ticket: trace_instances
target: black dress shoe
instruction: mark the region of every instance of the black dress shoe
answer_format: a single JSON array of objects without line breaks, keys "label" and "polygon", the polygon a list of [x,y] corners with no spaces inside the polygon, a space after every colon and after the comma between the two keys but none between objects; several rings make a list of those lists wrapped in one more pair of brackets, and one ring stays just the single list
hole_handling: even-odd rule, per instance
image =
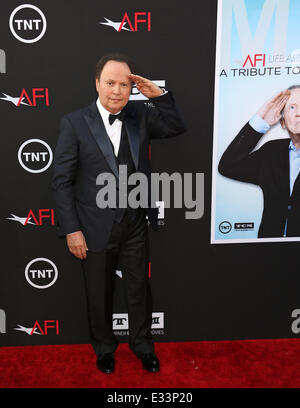
[{"label": "black dress shoe", "polygon": [[159,370],[159,361],[157,357],[152,353],[146,353],[148,354],[144,354],[141,358],[142,364],[144,369],[150,372],[158,372]]},{"label": "black dress shoe", "polygon": [[114,370],[114,358],[113,354],[109,353],[107,354],[105,354],[98,356],[97,361],[97,365],[98,369],[104,373],[108,374],[113,372]]}]

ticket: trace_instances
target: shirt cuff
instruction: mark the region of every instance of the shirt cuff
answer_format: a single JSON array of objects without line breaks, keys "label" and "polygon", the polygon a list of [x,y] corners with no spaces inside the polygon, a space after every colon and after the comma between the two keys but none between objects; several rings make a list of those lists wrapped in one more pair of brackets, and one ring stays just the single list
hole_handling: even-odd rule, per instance
[{"label": "shirt cuff", "polygon": [[162,94],[157,97],[159,97],[164,95],[168,93],[168,92],[165,88],[161,88],[161,90],[164,92]]},{"label": "shirt cuff", "polygon": [[66,234],[67,235],[71,235],[75,233],[79,232],[81,231],[74,231],[74,232]]},{"label": "shirt cuff", "polygon": [[256,131],[260,133],[265,133],[270,129],[270,125],[263,119],[257,114],[255,114],[251,119],[249,122],[250,126]]}]

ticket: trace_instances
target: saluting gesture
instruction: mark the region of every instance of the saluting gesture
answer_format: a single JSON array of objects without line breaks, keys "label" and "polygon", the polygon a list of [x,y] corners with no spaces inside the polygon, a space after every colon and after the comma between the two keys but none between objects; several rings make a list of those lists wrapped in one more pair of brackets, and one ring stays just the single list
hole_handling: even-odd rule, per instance
[{"label": "saluting gesture", "polygon": [[129,78],[134,82],[135,82],[137,89],[145,96],[149,98],[152,98],[157,97],[163,94],[163,92],[156,84],[149,80],[141,76],[132,74],[129,74]]},{"label": "saluting gesture", "polygon": [[290,90],[284,90],[279,93],[273,97],[262,106],[257,113],[257,114],[263,119],[271,126],[275,124],[280,120],[281,116],[281,112],[285,105],[291,93]]}]

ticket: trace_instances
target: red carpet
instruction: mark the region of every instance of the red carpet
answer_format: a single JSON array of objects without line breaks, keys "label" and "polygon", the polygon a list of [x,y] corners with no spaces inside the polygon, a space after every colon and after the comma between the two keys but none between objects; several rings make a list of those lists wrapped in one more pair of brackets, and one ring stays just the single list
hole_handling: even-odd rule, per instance
[{"label": "red carpet", "polygon": [[174,343],[156,343],[156,353],[161,362],[161,372],[154,374],[148,373],[142,369],[141,362],[132,353],[126,344],[120,344],[116,353],[116,368],[115,373],[108,375],[103,374],[96,369],[95,356],[91,346],[87,345],[28,346],[24,347],[0,347],[0,363],[1,369],[0,388],[96,388],[130,388],[158,388],[162,387],[169,388],[212,388],[216,387],[223,388],[289,388],[300,387],[300,339],[281,339],[279,340],[260,340]]}]

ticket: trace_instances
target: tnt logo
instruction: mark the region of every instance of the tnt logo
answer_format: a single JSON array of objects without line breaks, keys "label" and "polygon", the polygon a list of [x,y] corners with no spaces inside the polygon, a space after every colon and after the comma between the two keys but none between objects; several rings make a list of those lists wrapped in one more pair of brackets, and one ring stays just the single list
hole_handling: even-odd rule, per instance
[{"label": "tnt logo", "polygon": [[4,310],[0,309],[0,333],[5,334],[6,332],[6,315]]},{"label": "tnt logo", "polygon": [[224,234],[226,234],[230,232],[232,228],[232,227],[231,223],[227,221],[222,221],[224,222],[220,223],[219,227],[219,231]]},{"label": "tnt logo", "polygon": [[37,7],[33,5],[27,4],[23,4],[14,9],[10,17],[9,22],[9,26],[12,33],[15,38],[22,42],[27,43],[33,43],[38,41],[42,38],[45,33],[47,25],[46,19],[42,11]]},{"label": "tnt logo", "polygon": [[100,24],[112,27],[114,29],[119,32],[122,30],[134,32],[138,32],[141,27],[145,30],[146,29],[149,33],[151,30],[151,12],[136,12],[130,17],[126,11],[121,22],[114,22],[105,17],[106,22],[100,22]]},{"label": "tnt logo", "polygon": [[252,67],[256,67],[258,62],[263,64],[261,65],[264,66],[265,66],[266,58],[266,54],[254,54],[252,60],[250,54],[248,54],[244,62],[243,67],[243,69],[248,62],[249,62],[251,66]]},{"label": "tnt logo", "polygon": [[32,286],[39,289],[44,289],[48,288],[53,285],[56,281],[58,277],[58,270],[56,266],[53,262],[46,258],[36,258],[28,263],[25,269],[25,277],[28,283]]},{"label": "tnt logo", "polygon": [[22,144],[19,149],[18,154],[18,159],[21,166],[27,171],[33,173],[39,173],[45,171],[49,168],[51,164],[53,159],[53,155],[52,151],[50,147],[47,143],[42,140],[38,139],[29,139]]}]

